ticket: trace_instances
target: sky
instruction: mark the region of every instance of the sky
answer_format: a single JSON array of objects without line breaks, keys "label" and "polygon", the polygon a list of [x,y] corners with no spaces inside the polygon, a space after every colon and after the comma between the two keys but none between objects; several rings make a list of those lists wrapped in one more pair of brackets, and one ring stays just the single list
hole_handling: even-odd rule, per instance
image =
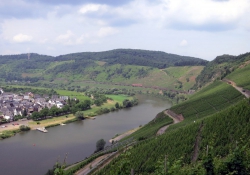
[{"label": "sky", "polygon": [[250,51],[250,0],[0,0],[0,55],[4,55],[26,53],[35,53],[56,56],[71,53],[91,51],[92,52],[103,51],[121,48],[126,48],[161,51],[181,55],[197,57],[208,60],[213,60],[216,56],[226,54],[237,55],[245,53]]}]

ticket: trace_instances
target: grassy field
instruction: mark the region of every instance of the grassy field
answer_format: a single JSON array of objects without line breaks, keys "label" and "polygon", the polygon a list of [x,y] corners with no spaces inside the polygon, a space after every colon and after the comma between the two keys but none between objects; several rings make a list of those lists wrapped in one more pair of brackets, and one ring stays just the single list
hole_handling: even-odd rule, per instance
[{"label": "grassy field", "polygon": [[[65,115],[58,117],[54,117],[49,119],[38,121],[32,121],[28,123],[32,130],[33,129],[34,129],[38,127],[46,127],[52,125],[54,125],[64,123],[71,120],[75,118],[76,117],[72,114],[68,114],[70,115]],[[39,122],[41,124],[36,124]]]},{"label": "grassy field", "polygon": [[111,108],[116,106],[114,105],[118,102],[121,106],[122,104],[122,102],[126,99],[132,100],[131,99],[134,97],[130,97],[125,95],[105,95],[108,97],[114,99],[112,100],[108,100],[106,104],[105,102],[102,106],[95,106],[88,110],[84,111],[84,114],[87,116],[93,116],[97,115],[97,111],[101,109],[102,108],[106,108],[110,109]]},{"label": "grassy field", "polygon": [[[74,91],[62,90],[57,89],[55,90],[59,95],[64,96],[69,96],[71,98],[75,97],[76,98],[80,100],[80,101],[89,99],[91,99],[83,94],[85,93],[82,93]],[[14,85],[10,85],[13,87],[20,88],[24,88],[39,89],[51,89],[49,88],[38,87],[30,86],[26,86]]]},{"label": "grassy field", "polygon": [[119,103],[121,103],[126,99],[127,99],[131,100],[132,98],[132,97],[125,95],[105,95],[109,98],[110,98]]},{"label": "grassy field", "polygon": [[238,85],[236,86],[244,87],[242,88],[250,90],[250,64],[248,64],[248,65],[242,68],[239,68],[227,76],[226,78],[231,80],[235,82]]},{"label": "grassy field", "polygon": [[80,101],[85,100],[91,99],[90,98],[86,96],[82,93],[74,91],[60,90],[56,90],[57,93],[62,96],[69,96],[71,98],[75,97],[76,98],[80,100]]}]

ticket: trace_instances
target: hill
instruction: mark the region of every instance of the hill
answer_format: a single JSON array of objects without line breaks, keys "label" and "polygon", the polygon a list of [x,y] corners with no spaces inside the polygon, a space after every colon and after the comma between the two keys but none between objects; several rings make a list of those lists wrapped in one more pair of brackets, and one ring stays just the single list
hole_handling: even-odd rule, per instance
[{"label": "hill", "polygon": [[215,80],[220,80],[224,78],[232,72],[233,72],[240,67],[245,64],[248,64],[248,62],[250,59],[250,53],[246,53],[238,56],[224,55],[216,57],[213,61],[209,62],[198,77],[197,77],[196,81],[197,81],[193,88],[197,89],[200,88]]},{"label": "hill", "polygon": [[[141,84],[145,87],[151,87],[156,86],[170,89],[181,90],[187,90],[194,85],[196,77],[207,63],[207,61],[198,58],[183,56],[156,51],[125,49],[114,50],[101,52],[85,52],[56,56],[56,57],[41,55],[35,53],[15,55],[10,55],[0,56],[0,82],[6,83],[19,84],[23,85],[28,83],[29,85],[65,89],[74,86],[84,87],[94,85],[88,82],[103,83],[101,82],[109,83],[109,85],[116,84],[124,85]],[[181,74],[177,75],[174,71],[180,69]]]},{"label": "hill", "polygon": [[[164,170],[164,157],[167,156],[167,160],[168,174],[192,174],[194,169],[199,174],[205,174],[206,170],[202,163],[206,158],[206,153],[205,148],[209,145],[211,155],[213,155],[212,160],[225,164],[224,159],[229,160],[231,153],[229,151],[235,149],[235,142],[238,142],[242,145],[248,144],[250,130],[248,129],[250,110],[249,100],[244,99],[244,96],[232,86],[222,81],[215,81],[191,96],[189,100],[181,103],[170,108],[171,111],[177,114],[182,114],[184,120],[180,123],[169,126],[165,134],[156,137],[156,131],[160,129],[163,125],[171,121],[164,116],[164,113],[159,113],[155,119],[127,138],[133,137],[138,142],[127,150],[122,152],[119,156],[115,158],[107,165],[93,174],[129,174],[132,168],[136,174],[153,174],[160,175]],[[218,172],[227,170],[217,167],[213,168]],[[244,162],[250,160],[244,157]],[[70,169],[67,173],[71,174]]]},{"label": "hill", "polygon": [[[195,152],[200,154],[198,154],[197,160],[201,160],[205,158],[207,145],[209,145],[209,153],[214,156],[210,160],[216,174],[220,174],[224,172],[233,172],[237,168],[228,168],[221,165],[226,164],[230,161],[234,165],[232,160],[226,161],[221,158],[230,156],[230,150],[234,150],[236,148],[235,143],[239,142],[238,146],[248,144],[247,150],[249,150],[248,142],[250,131],[248,126],[249,122],[250,109],[249,102],[245,100],[242,100],[234,106],[214,115],[181,128],[167,133],[161,136],[151,139],[146,140],[136,145],[132,148],[123,153],[117,158],[114,159],[111,163],[95,174],[101,174],[103,175],[112,173],[113,174],[129,174],[132,168],[136,174],[155,174],[160,175],[164,170],[164,158],[167,154],[167,166],[168,174],[191,174],[197,172],[194,174],[206,174],[206,168],[202,162],[192,163]],[[250,172],[248,168],[247,163],[249,164],[249,156],[247,153],[246,157],[237,157],[239,163],[243,163],[240,165],[235,162],[235,166],[240,166],[245,171]],[[213,164],[213,160],[216,160],[215,156],[220,159],[221,166],[217,164]],[[200,136],[200,141],[196,138]],[[197,149],[194,145],[198,144]],[[218,159],[215,163],[219,163]],[[198,163],[200,167],[196,167]]]},{"label": "hill", "polygon": [[226,79],[227,79],[231,80],[237,84],[237,86],[239,86],[245,89],[250,90],[250,61],[247,61],[245,62],[239,66],[236,70],[227,76],[226,75]]},{"label": "hill", "polygon": [[[206,87],[190,97],[190,99],[171,108],[171,110],[178,114],[182,114],[185,119],[180,123],[170,126],[166,133],[157,137],[152,137],[143,141],[141,141],[124,153],[123,153],[102,169],[96,172],[95,174],[108,174],[112,171],[112,174],[128,173],[133,169],[136,174],[161,174],[164,170],[164,156],[167,155],[168,174],[192,174],[194,170],[200,174],[206,174],[206,170],[202,163],[203,159],[206,159],[206,148],[209,144],[211,156],[213,154],[212,161],[216,159],[219,162],[226,165],[224,158],[229,159],[231,150],[235,149],[235,142],[238,142],[242,145],[248,144],[250,130],[248,129],[250,110],[249,100],[244,99],[240,92],[239,92],[225,82],[217,81]],[[219,168],[217,166],[213,169],[218,172],[227,171],[232,172],[226,168]],[[138,130],[132,135],[140,135],[141,138],[146,137]],[[249,162],[247,158],[244,158],[244,163]],[[152,125],[152,129],[156,127],[156,125]],[[175,167],[177,163],[178,168]]]},{"label": "hill", "polygon": [[172,66],[183,66],[206,65],[207,61],[200,59],[192,57],[185,56],[181,56],[158,51],[137,50],[133,49],[118,49],[109,51],[101,52],[88,52],[69,54],[56,57],[63,60],[66,59],[70,59],[81,60],[82,58],[86,59],[91,60],[101,61],[112,65],[113,64],[134,65],[142,66],[146,66],[158,68],[164,68]]},{"label": "hill", "polygon": [[[130,174],[132,168],[135,174],[154,174],[158,175],[163,174],[208,174],[212,171],[215,174],[243,174],[250,174],[250,169],[249,165],[250,151],[249,137],[250,131],[249,127],[250,101],[242,93],[237,90],[235,85],[219,80],[223,78],[234,82],[245,89],[249,88],[249,60],[249,53],[238,57],[230,57],[229,61],[227,56],[219,57],[208,65],[211,69],[213,64],[217,68],[223,65],[228,67],[229,72],[217,79],[207,79],[210,81],[204,81],[204,85],[194,94],[190,96],[188,100],[173,106],[169,110],[175,115],[185,117],[182,122],[169,126],[165,133],[159,136],[154,135],[158,131],[168,119],[155,119],[127,138],[135,137],[136,143],[123,151],[107,165],[97,170],[94,174]],[[167,72],[172,68],[168,68],[160,71],[163,71],[171,76],[178,77],[181,75],[181,70]],[[211,75],[217,75],[214,71]],[[232,61],[237,58],[239,61]],[[157,115],[162,115],[162,112]]]}]

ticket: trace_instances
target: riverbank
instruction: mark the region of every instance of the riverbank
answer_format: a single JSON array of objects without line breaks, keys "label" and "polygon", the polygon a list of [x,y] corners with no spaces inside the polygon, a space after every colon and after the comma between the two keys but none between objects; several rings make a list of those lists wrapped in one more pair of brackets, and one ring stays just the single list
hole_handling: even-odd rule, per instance
[{"label": "riverbank", "polygon": [[124,133],[113,138],[109,140],[110,143],[119,141],[125,137],[130,135],[141,128],[142,127],[137,127],[139,128],[135,128],[131,130],[127,131]]},{"label": "riverbank", "polygon": [[[21,132],[18,128],[22,125],[28,126],[33,130],[34,130],[39,127],[43,127],[46,128],[58,126],[62,124],[64,124],[74,122],[78,120],[73,114],[68,114],[66,115],[60,116],[38,121],[28,120],[22,120],[16,121],[9,123],[3,124],[4,127],[0,127],[0,139],[4,139],[13,136],[17,133]],[[109,98],[114,98],[114,100],[109,100],[101,106],[92,106],[92,108],[85,111],[83,111],[86,119],[95,119],[94,115],[95,116],[100,115],[106,113],[113,112],[124,108],[115,108],[115,104],[117,103],[121,106],[122,106],[122,102],[125,98],[126,99],[132,100],[134,98],[123,95],[109,95]],[[101,109],[108,109],[107,112],[99,112],[103,110]],[[113,109],[115,110],[110,110]]]}]

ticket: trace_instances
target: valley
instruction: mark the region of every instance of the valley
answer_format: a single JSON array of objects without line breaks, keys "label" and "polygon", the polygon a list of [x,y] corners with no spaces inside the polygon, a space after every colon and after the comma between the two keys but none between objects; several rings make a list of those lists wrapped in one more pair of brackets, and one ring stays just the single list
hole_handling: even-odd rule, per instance
[{"label": "valley", "polygon": [[[89,158],[77,157],[79,163],[75,164],[76,160],[70,160],[70,163],[58,162],[57,169],[68,175],[85,171],[89,174],[103,175],[108,174],[130,174],[133,170],[134,174],[191,174],[195,172],[202,175],[212,171],[216,174],[236,172],[250,172],[249,163],[249,136],[250,132],[248,128],[249,120],[249,110],[250,74],[249,63],[250,57],[248,53],[237,56],[225,55],[219,56],[209,62],[196,58],[185,57],[158,52],[151,51],[118,49],[111,51],[96,53],[80,53],[49,57],[31,53],[30,61],[33,57],[32,68],[19,69],[21,77],[10,73],[14,66],[11,61],[15,56],[2,66],[3,70],[10,72],[1,77],[0,83],[3,88],[9,88],[18,91],[22,88],[54,89],[59,95],[68,95],[71,99],[75,97],[83,101],[95,94],[103,95],[113,100],[96,107],[83,111],[85,116],[92,116],[99,115],[107,109],[111,109],[118,101],[120,106],[127,96],[149,95],[148,99],[154,98],[161,99],[163,103],[170,100],[172,104],[160,109],[154,114],[150,113],[151,118],[142,125],[138,123],[136,117],[134,122],[127,124],[128,128],[119,133],[109,134],[109,138],[103,135],[110,148],[93,155],[88,154]],[[153,106],[141,108],[138,117],[143,118],[150,110],[155,108],[154,101],[143,101]],[[241,170],[226,168],[231,164],[235,165],[236,154],[240,156]],[[130,108],[105,114],[115,117],[116,113],[124,112],[125,117],[134,117],[134,114],[129,114]],[[111,121],[99,126],[117,128],[122,123]],[[15,66],[24,64],[25,55],[19,55],[20,62],[15,62]],[[56,169],[51,163],[47,175],[53,174]],[[41,126],[45,126],[49,120],[40,121]],[[93,138],[90,133],[88,142],[93,144]],[[96,120],[88,120],[88,122],[95,122],[102,119],[98,116]],[[108,143],[116,135],[118,140]],[[39,67],[34,60],[40,62]],[[134,106],[131,111],[138,107]],[[72,116],[68,115],[70,121]],[[109,158],[109,155],[116,155]],[[209,164],[210,169],[206,168]],[[141,102],[139,98],[139,107]],[[118,135],[124,133],[119,137]]]}]

